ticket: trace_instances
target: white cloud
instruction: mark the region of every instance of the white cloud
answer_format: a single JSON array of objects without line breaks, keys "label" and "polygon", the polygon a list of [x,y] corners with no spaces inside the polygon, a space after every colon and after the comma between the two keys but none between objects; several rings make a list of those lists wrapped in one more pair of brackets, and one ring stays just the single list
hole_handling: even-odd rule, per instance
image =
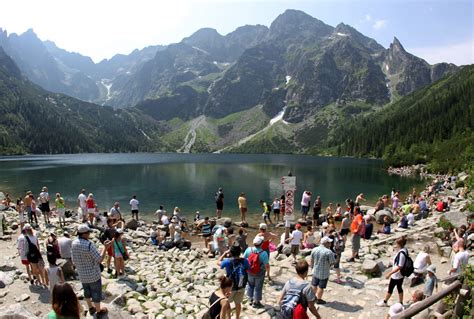
[{"label": "white cloud", "polygon": [[372,29],[379,30],[383,28],[386,27],[388,20],[380,19],[375,21],[372,27],[374,28]]},{"label": "white cloud", "polygon": [[453,63],[457,65],[474,64],[474,38],[467,40],[463,42],[446,45],[442,46],[430,47],[419,47],[409,48],[406,50],[413,54],[424,59],[431,64],[445,62]]},{"label": "white cloud", "polygon": [[365,17],[365,21],[371,21],[371,19],[372,19],[370,14],[366,14]]}]

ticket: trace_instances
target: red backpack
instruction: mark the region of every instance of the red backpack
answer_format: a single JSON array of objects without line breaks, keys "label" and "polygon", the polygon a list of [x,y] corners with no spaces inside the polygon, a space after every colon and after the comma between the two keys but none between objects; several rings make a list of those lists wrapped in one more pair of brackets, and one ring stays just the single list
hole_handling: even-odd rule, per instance
[{"label": "red backpack", "polygon": [[251,274],[255,275],[259,273],[260,273],[261,268],[260,265],[260,259],[259,261],[260,254],[263,250],[259,252],[252,250],[252,251],[248,258],[248,261],[250,265],[250,269],[247,271]]}]

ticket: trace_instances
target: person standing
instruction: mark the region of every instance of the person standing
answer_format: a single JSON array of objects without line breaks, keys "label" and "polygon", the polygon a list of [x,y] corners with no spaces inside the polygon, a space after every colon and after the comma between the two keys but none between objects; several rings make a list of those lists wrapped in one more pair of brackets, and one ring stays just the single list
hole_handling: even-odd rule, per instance
[{"label": "person standing", "polygon": [[268,225],[268,221],[269,222],[271,226],[272,222],[270,216],[271,206],[266,203],[266,201],[262,200],[261,200],[259,201],[262,206],[263,211],[262,216],[263,220],[267,226]]},{"label": "person standing", "polygon": [[207,215],[204,219],[204,221],[201,225],[201,229],[202,237],[204,238],[205,248],[208,249],[209,247],[209,243],[211,240],[212,234],[211,223],[209,222],[209,218]]},{"label": "person standing", "polygon": [[39,195],[40,209],[43,215],[45,223],[45,225],[49,225],[50,223],[49,217],[50,213],[50,197],[48,191],[48,189],[45,185],[42,189],[42,191]]},{"label": "person standing", "polygon": [[[64,232],[62,237],[59,238],[58,241],[60,257],[66,261],[62,268],[68,270],[67,272],[65,271],[67,277],[68,272],[70,274],[74,273],[74,266],[72,262],[71,250],[72,248],[72,241],[68,232]],[[71,276],[75,277],[75,274]]]},{"label": "person standing", "polygon": [[360,194],[356,196],[355,206],[356,205],[358,206],[361,205],[362,201],[366,201],[365,196],[364,198],[364,193],[360,193]]},{"label": "person standing", "polygon": [[121,221],[123,220],[122,217],[122,215],[120,211],[120,206],[119,202],[115,202],[113,207],[110,209],[109,213],[109,217],[113,220],[113,224],[117,227],[122,228],[123,226]]},{"label": "person standing", "polygon": [[292,232],[290,236],[287,240],[290,243],[291,247],[291,253],[293,257],[293,265],[296,265],[297,257],[298,254],[303,242],[303,234],[300,229],[301,229],[301,224],[297,223],[295,227],[296,229]]},{"label": "person standing", "polygon": [[47,261],[48,259],[48,265],[45,270],[45,274],[46,284],[49,285],[50,291],[52,294],[54,286],[59,283],[64,283],[65,281],[63,272],[60,267],[56,264],[57,260],[57,258],[53,255],[49,256],[48,255]]},{"label": "person standing", "polygon": [[222,213],[224,205],[224,196],[223,189],[221,188],[219,188],[215,195],[216,209],[216,214],[218,219],[220,219],[222,217]]},{"label": "person standing", "polygon": [[359,209],[355,208],[354,211],[355,216],[352,222],[350,227],[352,235],[352,254],[351,258],[348,259],[347,262],[354,262],[355,258],[359,258],[359,255],[358,255],[360,247],[361,237],[363,234],[365,237],[365,224],[363,220],[362,214]]},{"label": "person standing", "polygon": [[20,234],[17,239],[17,249],[20,257],[21,263],[25,266],[28,276],[29,282],[33,283],[32,273],[31,268],[31,266],[27,258],[26,241],[25,237],[26,235],[26,229],[31,228],[30,224],[25,224],[22,229]]},{"label": "person standing", "polygon": [[247,201],[245,193],[242,192],[238,198],[238,204],[241,216],[241,222],[243,223],[247,223],[246,219],[247,209],[248,211],[247,205]]},{"label": "person standing", "polygon": [[39,242],[37,236],[33,232],[32,227],[27,223],[24,228],[25,232],[25,246],[26,256],[29,263],[31,267],[32,275],[35,277],[39,278],[39,284],[46,286],[46,282],[44,276],[44,263],[43,259],[41,255]]},{"label": "person standing", "polygon": [[87,210],[87,218],[90,225],[93,225],[94,220],[95,216],[95,211],[97,206],[92,193],[90,193],[87,198],[86,202]]},{"label": "person standing", "polygon": [[[309,266],[306,260],[299,260],[295,266],[296,276],[288,281],[283,288],[282,292],[277,302],[281,308],[281,312],[285,317],[292,318],[308,318],[306,313],[308,308],[317,319],[321,319],[321,318],[314,304],[316,300],[316,297],[311,287],[310,283],[305,280],[308,273]],[[296,306],[294,303],[296,300]]]},{"label": "person standing", "polygon": [[450,270],[448,272],[449,275],[456,274],[460,274],[462,270],[462,268],[466,266],[468,264],[469,258],[469,254],[464,248],[464,242],[462,239],[462,244],[454,246],[454,250],[455,254],[452,259],[452,266]]},{"label": "person standing", "polygon": [[259,236],[256,236],[253,241],[254,247],[247,248],[245,252],[243,257],[247,259],[249,263],[250,267],[248,274],[247,296],[248,296],[250,305],[256,308],[264,308],[263,304],[261,303],[262,295],[265,273],[267,272],[269,278],[270,265],[269,267],[269,255],[261,247],[263,243],[263,237]]},{"label": "person standing", "polygon": [[[232,245],[230,249],[220,256],[216,264],[222,269],[226,269],[226,277],[233,280],[232,291],[229,298],[229,302],[234,302],[236,311],[236,319],[239,319],[241,311],[243,299],[245,294],[245,288],[247,284],[248,278],[247,272],[250,268],[248,260],[244,258],[240,258],[241,250],[240,245]],[[231,258],[225,258],[230,252]]]},{"label": "person standing", "polygon": [[136,199],[136,195],[133,195],[132,198],[129,203],[131,207],[132,219],[134,218],[138,221],[139,203],[140,202]]},{"label": "person standing", "polygon": [[[28,191],[25,196],[23,201],[27,212],[28,218],[30,224],[33,224],[33,220],[32,203],[33,197],[31,191]],[[35,221],[37,225],[38,223],[36,216],[35,214]]]},{"label": "person standing", "polygon": [[78,196],[78,205],[82,212],[82,222],[86,222],[87,218],[87,197],[85,194],[85,188],[84,190],[83,188]]},{"label": "person standing", "polygon": [[[115,237],[116,229],[113,219],[109,217],[107,220],[107,225],[102,236],[101,241],[105,242],[106,241],[113,241],[114,237]],[[112,273],[112,269],[110,267],[112,258],[114,257],[114,250],[112,246],[110,246],[107,250],[107,256],[106,265],[107,271],[110,275]]]},{"label": "person standing", "polygon": [[312,195],[310,191],[305,190],[303,193],[301,203],[302,220],[306,220],[310,205],[311,201],[311,195]]},{"label": "person standing", "polygon": [[25,207],[24,203],[21,198],[18,198],[16,204],[16,209],[19,215],[20,229],[21,230],[22,230],[26,222],[24,213],[25,211]]},{"label": "person standing", "polygon": [[84,290],[84,297],[89,308],[89,312],[92,317],[97,312],[97,317],[101,317],[108,312],[107,308],[101,306],[102,294],[102,290],[101,271],[100,266],[105,256],[107,248],[111,246],[113,242],[109,241],[104,242],[104,248],[101,254],[89,239],[91,229],[85,224],[80,224],[77,229],[78,238],[73,241],[72,246],[72,258],[77,270],[81,284]]},{"label": "person standing", "polygon": [[128,254],[125,242],[123,238],[123,230],[120,228],[116,230],[113,243],[114,255],[115,276],[118,278],[125,276],[125,260],[128,260]]},{"label": "person standing", "polygon": [[[320,196],[317,196],[316,200],[314,201],[313,208],[313,227],[316,227],[318,224],[318,222],[322,208],[322,202]],[[328,221],[327,216],[325,216],[324,221]]]},{"label": "person standing", "polygon": [[275,222],[280,220],[280,200],[277,198],[275,198],[272,205],[273,215],[274,213],[274,218]]},{"label": "person standing", "polygon": [[225,276],[220,277],[220,286],[218,290],[212,293],[209,298],[209,302],[210,306],[208,312],[210,319],[231,319],[231,309],[229,299],[228,299],[231,294],[233,283],[233,281]]},{"label": "person standing", "polygon": [[53,310],[47,314],[47,319],[69,318],[67,319],[81,319],[81,314],[80,305],[77,297],[72,287],[67,283],[60,283],[55,285],[52,291],[52,306]]},{"label": "person standing", "polygon": [[400,271],[404,266],[406,262],[408,255],[408,251],[405,247],[406,243],[406,239],[403,237],[396,239],[395,245],[397,252],[393,259],[393,263],[392,270],[386,275],[386,279],[390,279],[388,289],[384,299],[378,302],[376,306],[388,307],[387,303],[391,296],[395,287],[396,287],[399,295],[399,302],[403,305],[403,283],[404,277]]},{"label": "person standing", "polygon": [[331,265],[335,264],[335,254],[329,249],[330,245],[331,247],[332,239],[326,236],[321,239],[321,245],[313,249],[311,253],[311,263],[313,267],[312,283],[313,289],[316,295],[316,304],[327,304],[322,298],[324,290],[327,286],[329,278]]},{"label": "person standing", "polygon": [[55,201],[56,211],[58,215],[59,224],[62,229],[65,225],[65,202],[60,193],[58,193],[57,192]]}]

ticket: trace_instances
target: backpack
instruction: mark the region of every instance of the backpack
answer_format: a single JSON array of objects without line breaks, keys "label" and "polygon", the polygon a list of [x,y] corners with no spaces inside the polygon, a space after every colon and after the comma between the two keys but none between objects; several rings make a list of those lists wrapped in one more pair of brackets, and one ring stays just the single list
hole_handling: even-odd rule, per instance
[{"label": "backpack", "polygon": [[409,277],[414,271],[414,266],[413,261],[405,251],[401,250],[395,259],[395,263],[398,263],[399,258],[399,254],[402,253],[405,255],[405,262],[403,266],[401,267],[400,272],[404,277]]},{"label": "backpack", "polygon": [[250,265],[250,269],[247,271],[251,274],[255,275],[259,273],[260,273],[261,270],[259,256],[260,258],[260,253],[264,251],[263,250],[259,252],[252,250],[252,251],[249,257],[248,256],[248,261]]},{"label": "backpack", "polygon": [[334,246],[334,251],[339,254],[343,252],[345,248],[345,244],[343,239],[338,233],[335,237]]},{"label": "backpack", "polygon": [[290,288],[286,293],[282,300],[280,314],[280,318],[290,319],[294,318],[295,310],[300,304],[305,311],[307,307],[307,302],[302,291],[309,285],[305,283],[302,287],[298,288]]},{"label": "backpack", "polygon": [[31,242],[27,235],[24,237],[26,238],[28,245],[27,260],[31,263],[38,263],[41,258],[41,255],[39,250],[37,246]]},{"label": "backpack", "polygon": [[103,231],[100,233],[99,240],[103,245],[105,242],[108,238],[105,231]]},{"label": "backpack", "polygon": [[244,266],[243,259],[239,258],[238,259],[234,259],[232,262],[232,269],[229,279],[230,277],[233,281],[233,290],[238,290],[246,287],[247,282],[248,280],[247,271],[246,271]]},{"label": "backpack", "polygon": [[272,206],[269,204],[267,204],[267,208],[268,212],[271,212],[272,210]]}]

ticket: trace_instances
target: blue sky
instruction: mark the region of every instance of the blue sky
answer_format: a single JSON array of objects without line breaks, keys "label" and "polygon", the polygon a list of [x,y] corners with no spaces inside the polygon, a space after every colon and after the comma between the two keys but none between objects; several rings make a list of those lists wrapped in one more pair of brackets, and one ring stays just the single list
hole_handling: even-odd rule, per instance
[{"label": "blue sky", "polygon": [[276,17],[287,9],[300,9],[330,25],[335,26],[341,22],[351,25],[367,36],[371,37],[387,48],[395,35],[407,50],[433,63],[444,61],[459,64],[474,64],[474,49],[473,0],[424,1],[392,0],[371,0],[359,1],[337,0],[276,1],[258,0],[181,0],[164,1],[136,0],[132,1],[118,0],[68,0],[10,0],[2,2],[2,9],[0,13],[0,27],[10,32],[21,33],[32,27],[42,40],[52,40],[60,47],[90,56],[96,61],[110,57],[117,53],[130,53],[133,49],[155,44],[166,44],[177,42],[202,27],[213,27],[223,34],[229,33],[239,26],[247,24],[261,24],[269,26]]}]

